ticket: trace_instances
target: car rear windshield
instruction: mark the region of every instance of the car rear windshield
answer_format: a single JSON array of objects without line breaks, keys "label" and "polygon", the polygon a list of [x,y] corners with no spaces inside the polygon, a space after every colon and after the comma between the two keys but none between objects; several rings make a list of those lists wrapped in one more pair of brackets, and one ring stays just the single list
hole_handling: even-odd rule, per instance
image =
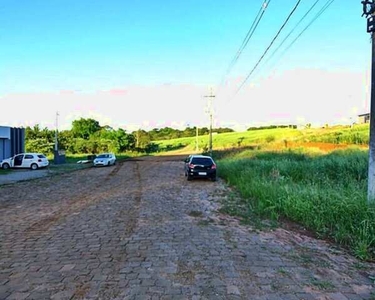
[{"label": "car rear windshield", "polygon": [[40,159],[45,158],[46,158],[46,156],[40,154],[36,156],[38,156],[38,158],[42,158]]},{"label": "car rear windshield", "polygon": [[212,165],[213,163],[211,159],[209,158],[193,158],[191,162],[192,164],[197,165]]}]

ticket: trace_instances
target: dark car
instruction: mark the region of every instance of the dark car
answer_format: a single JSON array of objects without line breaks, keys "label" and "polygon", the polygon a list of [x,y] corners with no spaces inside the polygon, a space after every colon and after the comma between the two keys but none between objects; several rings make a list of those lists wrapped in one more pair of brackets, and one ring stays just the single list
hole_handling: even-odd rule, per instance
[{"label": "dark car", "polygon": [[208,178],[212,180],[212,181],[216,181],[217,169],[216,164],[213,159],[209,156],[199,155],[190,155],[189,157],[185,159],[185,175],[189,181],[194,178]]}]

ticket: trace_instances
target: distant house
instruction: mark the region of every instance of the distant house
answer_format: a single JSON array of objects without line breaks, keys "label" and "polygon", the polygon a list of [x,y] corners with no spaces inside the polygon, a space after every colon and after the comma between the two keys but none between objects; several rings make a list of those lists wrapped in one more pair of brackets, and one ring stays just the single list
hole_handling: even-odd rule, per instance
[{"label": "distant house", "polygon": [[370,113],[366,113],[358,115],[358,123],[361,124],[369,123],[370,121]]},{"label": "distant house", "polygon": [[0,161],[4,159],[15,155],[19,153],[25,152],[25,128],[15,128],[3,126],[0,126]]}]

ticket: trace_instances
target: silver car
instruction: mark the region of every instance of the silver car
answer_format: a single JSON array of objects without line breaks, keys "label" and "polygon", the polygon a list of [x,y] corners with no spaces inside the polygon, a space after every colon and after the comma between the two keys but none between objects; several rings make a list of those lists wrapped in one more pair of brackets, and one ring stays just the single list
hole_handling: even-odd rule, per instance
[{"label": "silver car", "polygon": [[103,153],[101,154],[100,154],[94,159],[93,164],[95,166],[106,166],[115,165],[116,161],[116,157],[115,154],[111,153]]}]

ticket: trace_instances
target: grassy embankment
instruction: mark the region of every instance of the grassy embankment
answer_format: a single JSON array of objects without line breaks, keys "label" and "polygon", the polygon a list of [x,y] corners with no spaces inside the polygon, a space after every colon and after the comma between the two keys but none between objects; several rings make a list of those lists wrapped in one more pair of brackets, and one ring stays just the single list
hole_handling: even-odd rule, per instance
[{"label": "grassy embankment", "polygon": [[[215,150],[214,155],[218,162],[219,174],[231,185],[235,186],[241,195],[247,208],[246,213],[232,206],[225,208],[227,212],[246,218],[250,218],[255,215],[275,219],[286,218],[296,222],[313,231],[320,237],[330,239],[348,248],[360,259],[375,259],[375,206],[368,206],[366,202],[368,152],[365,146],[368,142],[368,125],[351,128],[314,129],[304,130],[278,129],[216,135],[214,141],[215,147],[228,150]],[[164,141],[160,144],[165,146],[169,143],[186,143],[187,139],[170,141]],[[186,150],[194,149],[194,138],[184,146]],[[240,137],[242,148],[230,149]]]},{"label": "grassy embankment", "polygon": [[[215,150],[234,149],[249,147],[275,148],[298,147],[302,146],[307,147],[327,148],[329,149],[346,147],[346,145],[368,145],[368,125],[357,125],[353,128],[346,126],[340,126],[329,128],[296,130],[298,129],[272,129],[230,133],[225,133],[213,135],[213,143]],[[160,141],[155,141],[161,151],[167,151],[170,153],[189,153],[195,150],[196,137],[190,137],[188,138],[183,138]],[[197,137],[200,151],[208,149],[209,135]],[[179,149],[174,151],[168,151],[168,149]]]}]

